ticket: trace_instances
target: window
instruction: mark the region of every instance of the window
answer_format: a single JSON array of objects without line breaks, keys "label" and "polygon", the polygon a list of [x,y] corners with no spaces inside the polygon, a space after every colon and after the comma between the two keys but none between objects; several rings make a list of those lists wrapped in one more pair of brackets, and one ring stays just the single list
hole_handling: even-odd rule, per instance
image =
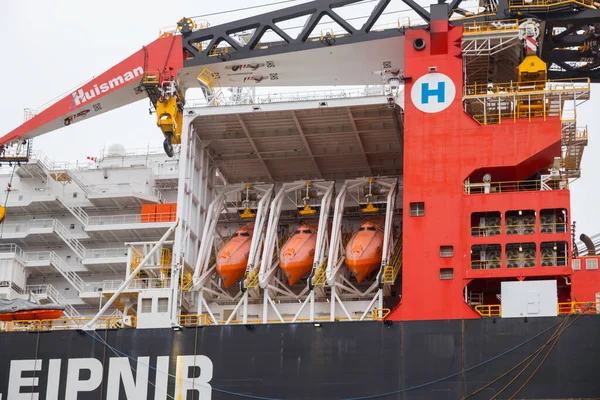
[{"label": "window", "polygon": [[168,312],[168,307],[169,299],[167,298],[159,298],[158,301],[158,308],[157,312],[161,313],[165,313]]},{"label": "window", "polygon": [[440,279],[443,280],[449,280],[453,279],[453,268],[441,268],[440,271]]},{"label": "window", "polygon": [[522,268],[535,267],[537,263],[536,256],[536,243],[511,243],[506,245],[506,266],[509,268]]},{"label": "window", "polygon": [[540,213],[540,229],[541,233],[567,233],[567,214],[566,209],[543,209]]},{"label": "window", "polygon": [[74,224],[70,224],[70,229],[75,229],[75,224],[73,223]]},{"label": "window", "polygon": [[572,262],[572,269],[575,270],[580,270],[581,268],[580,260],[578,259],[574,259]]},{"label": "window", "polygon": [[501,264],[501,245],[497,244],[491,244],[487,245],[473,245],[471,249],[471,269],[493,269],[500,268]]},{"label": "window", "polygon": [[453,257],[453,246],[440,246],[440,257],[442,258],[446,258]]},{"label": "window", "polygon": [[144,313],[151,313],[152,311],[152,299],[150,298],[146,298],[148,299],[142,299],[141,302],[141,312]]},{"label": "window", "polygon": [[410,216],[424,216],[424,202],[413,202],[415,203],[410,203]]},{"label": "window", "polygon": [[598,270],[598,259],[594,258],[590,258],[586,259],[586,270]]},{"label": "window", "polygon": [[506,212],[506,235],[530,235],[535,233],[536,229],[536,214],[534,210],[514,210]]},{"label": "window", "polygon": [[476,237],[487,236],[495,236],[500,235],[501,231],[501,212],[476,212],[471,214],[471,235]]},{"label": "window", "polygon": [[567,266],[568,258],[568,243],[565,241],[561,241],[557,242],[542,242],[540,246],[540,262],[543,267],[554,266]]}]

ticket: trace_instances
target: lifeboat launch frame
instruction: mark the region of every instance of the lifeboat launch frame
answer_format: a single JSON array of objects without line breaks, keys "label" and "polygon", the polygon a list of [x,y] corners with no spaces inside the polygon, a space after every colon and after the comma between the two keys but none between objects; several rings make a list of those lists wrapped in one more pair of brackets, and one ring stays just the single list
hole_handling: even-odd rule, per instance
[{"label": "lifeboat launch frame", "polygon": [[[301,180],[290,183],[284,183],[273,200],[270,208],[269,219],[262,256],[259,275],[259,284],[263,291],[263,310],[262,319],[265,324],[268,320],[269,304],[281,322],[285,321],[269,293],[271,291],[299,301],[306,296],[294,316],[293,322],[298,320],[307,303],[311,304],[309,318],[311,322],[315,320],[314,305],[316,295],[309,284],[298,294],[294,293],[284,282],[276,277],[275,273],[279,265],[280,250],[278,237],[279,221],[284,201],[288,194],[310,186],[324,191],[320,202],[316,244],[312,270],[309,276],[309,282],[316,269],[324,262],[329,243],[327,234],[329,215],[335,187],[335,181],[312,180]],[[275,250],[277,250],[276,257],[272,257]],[[297,208],[302,206],[296,203]]]},{"label": "lifeboat launch frame", "polygon": [[[350,320],[351,317],[343,303],[342,292],[352,295],[366,298],[375,291],[375,294],[359,319],[364,320],[369,313],[373,310],[376,303],[379,310],[383,308],[384,289],[395,282],[384,284],[383,279],[384,271],[393,255],[394,242],[393,231],[393,222],[396,198],[398,193],[398,179],[393,177],[370,178],[366,177],[345,181],[335,200],[335,206],[333,224],[331,235],[327,267],[325,272],[326,276],[325,284],[330,288],[331,321],[335,321],[335,307],[337,302]],[[385,201],[377,204],[385,204],[384,238],[381,265],[374,281],[366,290],[362,291],[340,273],[345,261],[345,249],[342,242],[342,226],[344,211],[346,207],[346,198],[352,189],[359,189],[373,183],[389,189]],[[354,199],[360,206],[363,202],[358,197]],[[397,275],[397,270],[393,280],[394,282]]]},{"label": "lifeboat launch frame", "polygon": [[[219,286],[213,278],[216,271],[216,259],[214,264],[209,266],[214,243],[215,235],[219,219],[223,211],[228,209],[228,197],[235,194],[246,192],[250,188],[262,195],[256,206],[255,224],[246,275],[252,270],[260,256],[260,247],[262,243],[262,232],[266,219],[267,207],[271,200],[273,192],[274,184],[257,183],[251,184],[242,183],[226,185],[219,189],[217,194],[209,204],[204,222],[201,240],[193,276],[193,283],[192,290],[197,296],[197,306],[199,316],[205,310],[212,321],[218,323],[205,297],[205,293],[211,293],[216,296],[222,296],[231,301],[238,301],[238,304],[227,320],[228,324],[234,318],[241,303],[246,309],[248,300],[248,292],[243,289],[244,284],[242,283],[240,292],[233,296],[227,291]],[[243,312],[245,319],[248,313]]]}]

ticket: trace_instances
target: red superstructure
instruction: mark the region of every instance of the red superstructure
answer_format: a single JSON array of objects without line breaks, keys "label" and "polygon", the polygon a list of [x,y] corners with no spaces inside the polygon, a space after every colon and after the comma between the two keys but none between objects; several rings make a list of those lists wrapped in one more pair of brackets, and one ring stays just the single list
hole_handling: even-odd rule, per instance
[{"label": "red superstructure", "polygon": [[[558,279],[559,302],[596,302],[595,295],[600,287],[599,270],[573,271],[571,258],[570,195],[568,188],[560,190],[543,190],[538,181],[526,181],[553,164],[556,157],[561,157],[562,123],[559,116],[535,116],[527,118],[507,118],[500,124],[482,125],[466,112],[459,94],[463,84],[463,63],[459,45],[464,31],[460,28],[441,28],[439,32],[411,31],[406,33],[408,42],[423,38],[428,44],[435,37],[436,45],[420,50],[406,45],[406,75],[411,77],[404,90],[409,94],[418,79],[430,73],[433,68],[449,77],[459,93],[447,108],[434,114],[423,112],[411,101],[406,101],[405,112],[405,153],[404,166],[402,300],[389,316],[390,320],[420,320],[476,318],[481,316],[466,302],[470,292],[481,294],[480,305],[499,305],[500,280]],[[482,248],[498,258],[483,260],[478,256]],[[485,174],[492,177],[487,194],[483,189]],[[551,248],[555,256],[544,258],[544,251]],[[496,222],[480,227],[481,218]],[[470,185],[481,181],[483,185]]]}]

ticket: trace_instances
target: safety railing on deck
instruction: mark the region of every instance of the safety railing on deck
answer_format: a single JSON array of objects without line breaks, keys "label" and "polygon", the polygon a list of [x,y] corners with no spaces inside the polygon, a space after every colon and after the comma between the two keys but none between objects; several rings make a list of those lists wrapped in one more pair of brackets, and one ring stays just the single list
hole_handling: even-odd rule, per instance
[{"label": "safety railing on deck", "polygon": [[[208,314],[203,314],[197,315],[191,314],[187,315],[179,315],[180,326],[190,327],[208,325],[242,324],[244,321],[240,319],[235,319],[228,322],[224,320],[219,319],[215,322]],[[332,320],[328,317],[315,317],[312,321],[308,318],[283,318],[283,323],[296,323],[311,322],[316,323],[325,322],[329,322]],[[375,320],[382,320],[392,311],[387,308],[378,309],[373,309],[368,318]],[[259,324],[266,323],[261,319],[249,319],[244,323],[253,324]],[[281,319],[270,319],[265,322],[268,323],[282,323]],[[364,319],[360,316],[352,316],[351,321],[356,321]],[[340,318],[336,318],[336,321],[350,321],[345,317]]]},{"label": "safety railing on deck", "polygon": [[[138,279],[133,279],[130,283],[125,290],[132,290],[153,289],[170,288],[170,279],[152,278],[140,278]],[[108,280],[102,282],[102,287],[103,291],[113,291],[117,290],[124,281],[120,280]]]},{"label": "safety railing on deck", "polygon": [[501,226],[497,226],[491,225],[489,226],[475,226],[471,227],[471,236],[480,237],[498,236],[501,232]]},{"label": "safety railing on deck", "polygon": [[170,212],[166,213],[162,213],[152,214],[152,220],[147,216],[149,215],[137,214],[116,215],[110,216],[89,216],[89,226],[108,225],[112,225],[135,224],[142,223],[146,224],[150,223],[169,222],[175,221],[176,216],[176,212]]},{"label": "safety railing on deck", "polygon": [[505,233],[508,235],[529,235],[534,234],[536,229],[536,225],[534,224],[507,224],[505,227]]},{"label": "safety railing on deck", "polygon": [[567,230],[567,224],[563,222],[559,222],[561,223],[541,223],[540,226],[541,233],[565,233]]},{"label": "safety railing on deck", "polygon": [[579,314],[600,314],[600,302],[564,302],[562,303],[558,303],[558,315]]},{"label": "safety railing on deck", "polygon": [[528,268],[535,267],[537,263],[536,258],[537,257],[515,257],[511,258],[507,258],[505,259],[505,263],[507,268]]},{"label": "safety railing on deck", "polygon": [[577,5],[584,7],[591,8],[595,8],[594,0],[509,0],[509,9],[531,9],[538,8],[543,9],[564,8],[568,8]]},{"label": "safety railing on deck", "polygon": [[486,183],[473,183],[465,182],[463,185],[464,192],[468,194],[496,193],[530,191],[551,190],[555,190],[568,189],[568,179],[556,179],[548,182],[542,182],[541,180],[492,182]]},{"label": "safety railing on deck", "polygon": [[86,259],[110,258],[116,258],[127,257],[128,253],[127,254],[128,248],[108,248],[104,249],[88,249],[86,252]]},{"label": "safety railing on deck", "polygon": [[478,21],[468,22],[463,24],[463,35],[481,34],[485,33],[510,32],[519,31],[519,24],[518,20],[514,19],[509,20],[491,21]]},{"label": "safety railing on deck", "polygon": [[501,267],[500,262],[500,260],[471,260],[471,268],[474,269],[497,269]]},{"label": "safety railing on deck", "polygon": [[475,310],[480,316],[485,317],[500,317],[501,315],[501,305],[497,304],[495,305],[477,305],[475,306]]},{"label": "safety railing on deck", "polygon": [[377,308],[373,309],[373,317],[372,315],[373,320],[381,320],[385,319],[390,313],[392,311],[388,308]]},{"label": "safety railing on deck", "polygon": [[24,260],[24,256],[25,254],[21,248],[18,245],[11,243],[7,244],[0,244],[0,254],[15,254],[15,257],[19,259]]},{"label": "safety railing on deck", "polygon": [[[38,331],[74,330],[83,328],[93,318],[60,318],[62,319],[44,320],[26,320],[5,322],[4,325],[0,330],[7,332]],[[136,326],[136,318],[132,316],[127,317],[130,323],[126,325],[122,317],[114,317],[100,318],[96,324],[96,329],[132,328]]]},{"label": "safety railing on deck", "polygon": [[463,97],[467,98],[471,96],[478,96],[476,97],[486,96],[493,97],[504,96],[508,97],[516,95],[527,95],[535,93],[539,94],[556,93],[579,91],[590,91],[591,87],[591,82],[589,78],[574,78],[570,79],[563,79],[548,81],[532,81],[497,83],[492,84],[486,83],[467,85],[464,86]]}]

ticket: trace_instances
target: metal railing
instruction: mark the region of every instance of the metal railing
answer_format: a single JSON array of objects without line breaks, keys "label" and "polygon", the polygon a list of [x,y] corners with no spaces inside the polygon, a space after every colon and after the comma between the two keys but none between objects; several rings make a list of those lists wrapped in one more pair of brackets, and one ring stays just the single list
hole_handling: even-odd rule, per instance
[{"label": "metal railing", "polygon": [[136,183],[120,183],[118,184],[92,184],[87,186],[91,193],[96,194],[103,194],[107,193],[112,194],[143,194],[155,197],[157,198],[159,202],[162,201],[162,194],[160,190],[153,186]]},{"label": "metal railing", "polygon": [[[89,226],[108,225],[136,224],[141,223],[147,224],[165,222],[170,222],[175,221],[176,216],[176,212],[170,212],[166,213],[160,213],[148,215],[146,214],[128,214],[124,215],[102,216],[89,216]],[[154,218],[154,221],[145,221],[144,218],[148,218],[150,217]]]},{"label": "metal railing", "polygon": [[472,260],[470,261],[471,265],[471,268],[476,270],[481,269],[499,269],[501,266],[501,260]]},{"label": "metal railing", "polygon": [[[7,332],[38,331],[74,330],[83,328],[93,318],[61,318],[50,320],[23,320],[6,322],[1,330]],[[124,325],[123,317],[113,317],[101,318],[96,322],[95,329],[102,329],[131,328],[136,327],[136,317],[130,316],[126,318],[131,319],[131,326]]]},{"label": "metal railing", "polygon": [[[163,279],[159,278],[138,278],[132,280],[125,290],[134,290],[155,289],[170,288],[171,281],[170,278]],[[124,281],[122,280],[108,280],[102,282],[102,288],[103,292],[110,291],[116,291]]]},{"label": "metal railing", "polygon": [[373,320],[381,320],[385,319],[390,313],[392,311],[388,308],[374,308],[373,311],[373,317],[372,315]]},{"label": "metal railing", "polygon": [[502,305],[496,304],[494,305],[477,305],[475,306],[475,310],[480,316],[485,317],[500,317],[502,313],[501,306]]},{"label": "metal railing", "polygon": [[509,0],[509,9],[529,9],[542,8],[546,9],[561,8],[569,8],[578,5],[584,7],[591,8],[595,8],[594,0]]},{"label": "metal railing", "polygon": [[537,262],[536,257],[516,257],[514,258],[506,258],[505,261],[505,266],[508,268],[531,268],[536,266]]},{"label": "metal railing", "polygon": [[119,258],[128,256],[128,248],[106,248],[104,249],[87,249],[86,254],[86,259],[109,258]]},{"label": "metal railing", "polygon": [[535,234],[536,228],[536,224],[507,224],[505,227],[505,233],[508,235],[530,235]]},{"label": "metal railing", "polygon": [[80,294],[84,290],[85,283],[83,280],[59,255],[52,251],[30,252],[24,253],[24,260],[26,263],[31,262],[42,261],[47,262],[57,270]]},{"label": "metal railing", "polygon": [[573,78],[571,79],[563,79],[547,81],[540,80],[536,81],[510,82],[489,84],[485,83],[468,85],[464,85],[463,98],[487,96],[492,97],[510,97],[522,95],[556,93],[579,91],[591,91],[591,82],[590,78]]},{"label": "metal railing", "polygon": [[79,318],[81,317],[79,313],[72,305],[68,304],[66,299],[62,295],[53,285],[47,284],[41,285],[30,285],[26,286],[26,291],[33,294],[38,297],[44,295],[51,301],[55,304],[63,305],[65,307],[64,314],[67,318]]},{"label": "metal railing", "polygon": [[12,243],[7,243],[5,244],[0,244],[0,254],[14,254],[16,258],[24,261],[25,259],[25,254],[23,250],[17,245]]},{"label": "metal railing", "polygon": [[481,194],[529,191],[540,191],[549,188],[552,190],[561,190],[568,189],[568,179],[558,179],[547,182],[542,182],[541,180],[492,182],[488,183],[473,183],[463,182],[463,191],[468,194]]},{"label": "metal railing", "polygon": [[[375,86],[371,88],[359,90],[346,90],[342,89],[336,90],[308,91],[272,93],[261,95],[255,95],[253,104],[259,105],[263,104],[289,102],[328,100],[355,98],[375,97],[384,95],[384,90],[383,86]],[[192,99],[186,102],[186,107],[192,108],[212,106],[204,99]],[[240,105],[236,102],[229,102],[225,99],[219,102],[219,106],[227,106]]]},{"label": "metal railing", "polygon": [[471,229],[471,236],[480,237],[497,236],[501,234],[501,226],[491,225],[489,226],[472,226]]},{"label": "metal railing", "polygon": [[558,303],[558,315],[579,314],[600,314],[600,302],[564,302],[562,303]]},{"label": "metal railing", "polygon": [[540,223],[540,232],[544,234],[559,233],[566,233],[567,231],[567,224],[563,222],[558,222],[560,223]]},{"label": "metal railing", "polygon": [[478,21],[468,22],[463,24],[463,35],[469,35],[486,33],[511,32],[519,32],[519,24],[518,20],[514,19],[509,20],[489,21]]}]

